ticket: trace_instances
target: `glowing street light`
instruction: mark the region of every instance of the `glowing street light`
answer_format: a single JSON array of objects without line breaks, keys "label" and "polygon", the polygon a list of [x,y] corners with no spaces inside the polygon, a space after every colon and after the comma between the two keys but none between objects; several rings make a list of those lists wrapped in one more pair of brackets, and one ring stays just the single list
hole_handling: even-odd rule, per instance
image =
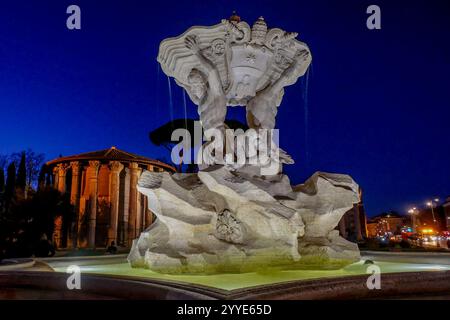
[{"label": "glowing street light", "polygon": [[410,209],[409,208],[408,212],[412,217],[412,228],[414,233],[416,233],[417,227],[417,219],[418,211],[416,207],[414,207]]},{"label": "glowing street light", "polygon": [[436,206],[439,201],[439,200],[440,199],[436,198],[432,200],[427,202],[427,206],[431,207],[431,210],[434,223],[436,224],[437,220],[435,218],[434,212],[435,204]]}]

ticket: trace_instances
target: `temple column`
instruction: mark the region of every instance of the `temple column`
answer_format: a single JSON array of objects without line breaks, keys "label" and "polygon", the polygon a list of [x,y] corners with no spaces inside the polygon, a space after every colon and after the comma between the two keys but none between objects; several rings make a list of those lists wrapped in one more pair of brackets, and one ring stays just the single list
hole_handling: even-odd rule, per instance
[{"label": "temple column", "polygon": [[136,228],[136,238],[139,236],[142,231],[143,224],[145,223],[144,217],[143,216],[142,203],[141,199],[142,200],[141,194],[137,191],[137,209]]},{"label": "temple column", "polygon": [[77,247],[85,247],[86,244],[81,237],[82,232],[86,232],[84,224],[84,218],[87,211],[86,206],[86,199],[84,198],[86,190],[88,190],[87,181],[88,176],[87,175],[88,171],[87,170],[88,166],[84,165],[80,165],[80,172],[79,176],[80,188],[80,195],[78,203],[78,217],[76,222],[77,242]]},{"label": "temple column", "polygon": [[138,163],[130,163],[129,167],[130,171],[130,184],[129,205],[128,228],[128,245],[131,246],[132,241],[138,237],[137,232],[140,228],[140,218],[138,214],[138,195],[137,186],[139,175],[140,177],[141,170],[138,165]]},{"label": "temple column", "polygon": [[122,210],[120,213],[121,232],[120,237],[120,245],[124,246],[128,246],[129,242],[128,241],[128,233],[129,229],[128,225],[129,213],[129,207],[130,199],[129,201],[130,189],[130,176],[129,169],[125,168],[122,172],[121,176],[123,176],[121,179],[121,184],[123,184],[121,187],[122,192],[120,196],[121,196],[122,205],[120,209]]},{"label": "temple column", "polygon": [[[61,193],[65,193],[66,189],[66,175],[69,165],[61,163],[56,166],[54,170],[55,178],[55,188]],[[54,239],[58,248],[63,247],[63,238],[66,227],[67,221],[63,221],[62,216],[58,216],[55,220],[55,224]]]},{"label": "temple column", "polygon": [[[152,213],[149,208],[148,203],[148,198],[146,195],[144,198],[145,223],[145,227],[144,229],[148,228],[152,223],[153,222],[152,217],[153,219]],[[147,164],[147,170],[151,172],[155,171],[154,170],[154,166],[149,164],[148,166]]]},{"label": "temple column", "polygon": [[58,166],[55,166],[52,171],[53,177],[53,187],[56,189],[58,189],[58,174],[59,170]]},{"label": "temple column", "polygon": [[107,244],[109,245],[113,240],[117,245],[117,236],[119,213],[119,204],[120,182],[120,174],[124,167],[119,161],[111,161],[110,164],[110,188],[111,192],[110,197],[111,208],[110,213],[110,221],[108,231],[108,240]]},{"label": "temple column", "polygon": [[69,170],[69,165],[65,164],[58,164],[57,169],[58,167],[58,179],[57,190],[62,193],[65,193],[66,191],[66,175],[68,168]]},{"label": "temple column", "polygon": [[88,169],[89,173],[89,194],[90,206],[89,221],[88,240],[88,244],[89,248],[95,248],[95,239],[96,225],[97,203],[98,179],[98,173],[100,165],[100,161],[89,161],[89,165]]},{"label": "temple column", "polygon": [[70,162],[70,166],[72,170],[72,179],[71,183],[70,202],[74,208],[75,216],[71,224],[69,235],[70,239],[68,239],[68,246],[72,245],[72,249],[77,247],[77,241],[79,213],[79,197],[80,199],[79,191],[79,187],[80,181],[79,177],[80,173],[80,166],[79,162]]}]

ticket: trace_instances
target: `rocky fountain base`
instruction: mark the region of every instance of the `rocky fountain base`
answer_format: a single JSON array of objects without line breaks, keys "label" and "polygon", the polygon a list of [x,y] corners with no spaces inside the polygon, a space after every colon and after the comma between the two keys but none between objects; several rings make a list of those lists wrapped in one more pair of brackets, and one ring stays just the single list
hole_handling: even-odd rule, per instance
[{"label": "rocky fountain base", "polygon": [[223,166],[215,166],[195,174],[176,174],[143,172],[138,184],[138,190],[148,197],[149,209],[156,214],[157,220],[134,241],[128,260],[133,267],[143,267],[166,273],[184,273],[247,272],[273,267],[290,268],[325,268],[339,267],[360,260],[358,246],[342,238],[335,228],[343,215],[359,201],[358,186],[350,176],[317,172],[303,184],[292,187],[287,176],[283,174],[267,177],[251,176],[244,170],[232,170]]}]

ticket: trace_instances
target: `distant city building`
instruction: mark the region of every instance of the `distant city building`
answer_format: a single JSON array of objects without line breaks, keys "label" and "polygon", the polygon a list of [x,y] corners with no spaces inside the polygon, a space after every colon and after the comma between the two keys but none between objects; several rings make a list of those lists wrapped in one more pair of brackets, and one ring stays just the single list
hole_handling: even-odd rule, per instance
[{"label": "distant city building", "polygon": [[84,248],[105,247],[113,241],[119,245],[129,247],[134,239],[153,222],[153,214],[148,209],[147,198],[137,191],[137,182],[143,170],[147,170],[159,172],[166,171],[173,173],[177,170],[172,166],[162,162],[113,148],[55,159],[47,163],[47,167],[52,171],[52,185],[62,193],[70,193],[70,200],[75,209],[75,220],[72,224],[59,217],[55,223],[54,239],[57,246],[69,248],[78,247]]},{"label": "distant city building", "polygon": [[367,219],[362,199],[362,191],[360,188],[360,197],[361,201],[353,206],[353,208],[346,212],[339,222],[338,228],[341,236],[352,242],[363,241],[367,236]]},{"label": "distant city building", "polygon": [[395,212],[387,212],[371,218],[367,223],[368,237],[370,238],[374,238],[378,236],[383,236],[387,234],[400,234],[403,227],[409,226],[411,222],[409,217],[401,215]]}]

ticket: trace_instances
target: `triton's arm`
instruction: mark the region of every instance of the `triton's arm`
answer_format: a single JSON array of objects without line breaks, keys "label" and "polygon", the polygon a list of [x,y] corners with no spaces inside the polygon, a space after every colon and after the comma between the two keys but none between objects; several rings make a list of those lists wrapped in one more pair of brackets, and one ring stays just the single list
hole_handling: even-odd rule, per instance
[{"label": "triton's arm", "polygon": [[214,87],[215,90],[222,91],[222,86],[219,73],[217,69],[212,62],[203,56],[199,47],[197,40],[195,36],[186,36],[185,41],[186,47],[192,51],[195,56],[199,59],[200,63],[205,70],[208,74],[209,84],[210,86]]},{"label": "triton's arm", "polygon": [[301,64],[307,60],[310,54],[308,50],[302,50],[297,53],[291,66],[288,67],[281,75],[268,89],[270,90],[270,94],[277,93],[281,91],[286,85],[286,82],[290,80],[292,76],[296,73],[298,68],[301,67],[300,63]]},{"label": "triton's arm", "polygon": [[190,49],[193,54],[198,58],[201,64],[206,70],[206,71],[211,72],[215,69],[213,64],[201,54],[200,49],[195,36],[187,36],[185,39],[185,44],[188,49]]}]

